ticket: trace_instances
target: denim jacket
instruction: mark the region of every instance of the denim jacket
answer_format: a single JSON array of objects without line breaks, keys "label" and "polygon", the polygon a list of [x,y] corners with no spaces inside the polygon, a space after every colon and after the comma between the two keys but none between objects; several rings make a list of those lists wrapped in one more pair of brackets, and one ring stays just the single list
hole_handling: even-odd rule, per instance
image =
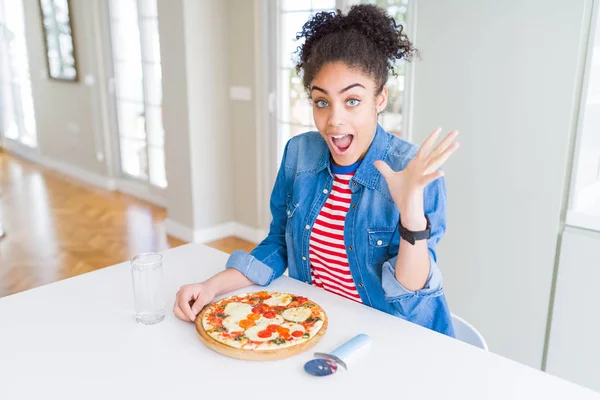
[{"label": "denim jacket", "polygon": [[[430,271],[424,288],[414,291],[406,289],[395,278],[395,266],[400,243],[398,224],[399,211],[390,194],[386,181],[373,164],[377,160],[384,160],[395,172],[404,169],[417,152],[417,146],[386,132],[378,125],[372,144],[350,182],[352,196],[344,227],[344,237],[350,270],[363,303],[377,309],[447,335],[454,336],[450,314],[442,286],[442,275],[437,264],[436,245],[446,230],[446,192],[444,178],[439,178],[424,188],[424,209],[431,223],[431,237],[427,240],[430,262]],[[308,132],[290,139],[287,143],[271,197],[270,207],[273,218],[268,236],[250,253],[239,250],[232,253],[226,264],[226,268],[235,268],[257,285],[265,286],[289,269],[289,276],[311,284],[309,245],[311,229],[332,188],[334,177],[330,168],[330,152],[326,143],[318,132]]]}]

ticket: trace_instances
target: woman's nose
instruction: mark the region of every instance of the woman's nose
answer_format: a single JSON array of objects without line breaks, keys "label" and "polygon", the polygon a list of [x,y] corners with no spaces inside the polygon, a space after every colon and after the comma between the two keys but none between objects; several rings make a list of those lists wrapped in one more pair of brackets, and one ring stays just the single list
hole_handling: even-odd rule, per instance
[{"label": "woman's nose", "polygon": [[339,107],[335,106],[331,106],[330,109],[330,114],[328,120],[328,125],[334,127],[341,126],[345,124],[344,118],[343,107],[342,109]]}]

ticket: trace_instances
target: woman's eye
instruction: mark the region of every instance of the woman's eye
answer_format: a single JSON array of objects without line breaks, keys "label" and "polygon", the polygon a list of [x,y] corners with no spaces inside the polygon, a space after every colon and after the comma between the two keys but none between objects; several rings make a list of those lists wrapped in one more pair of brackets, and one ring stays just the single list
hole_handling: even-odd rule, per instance
[{"label": "woman's eye", "polygon": [[355,107],[359,105],[360,103],[360,101],[356,99],[351,99],[347,101],[347,105],[352,106],[350,107]]},{"label": "woman's eye", "polygon": [[322,108],[327,106],[327,102],[323,100],[319,100],[315,102],[315,104],[318,108]]}]

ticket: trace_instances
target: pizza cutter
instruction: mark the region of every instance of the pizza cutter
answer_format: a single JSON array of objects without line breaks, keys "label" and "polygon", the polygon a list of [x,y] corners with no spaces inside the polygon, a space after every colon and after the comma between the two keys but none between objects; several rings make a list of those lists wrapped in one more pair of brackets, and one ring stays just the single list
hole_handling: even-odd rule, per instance
[{"label": "pizza cutter", "polygon": [[326,376],[335,373],[340,365],[347,370],[347,362],[348,358],[359,350],[368,345],[371,341],[369,336],[365,334],[359,334],[331,352],[332,353],[316,353],[313,355],[317,358],[307,362],[304,366],[305,371],[310,374],[316,376]]}]

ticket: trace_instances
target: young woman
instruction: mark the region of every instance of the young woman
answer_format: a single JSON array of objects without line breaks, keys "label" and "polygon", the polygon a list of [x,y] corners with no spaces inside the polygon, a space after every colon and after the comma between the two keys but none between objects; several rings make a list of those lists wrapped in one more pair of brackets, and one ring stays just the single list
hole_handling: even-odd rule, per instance
[{"label": "young woman", "polygon": [[297,68],[312,103],[314,120],[318,132],[308,132],[288,140],[269,204],[273,218],[268,236],[250,253],[235,251],[226,262],[226,269],[204,282],[184,286],[178,291],[174,309],[175,315],[184,320],[193,321],[202,308],[219,295],[254,284],[266,286],[289,268],[289,276],[448,335],[454,336],[450,315],[443,291],[441,272],[437,265],[436,246],[446,230],[446,191],[441,166],[458,147],[455,130],[451,132],[435,147],[441,128],[435,129],[420,148],[384,131],[377,121],[388,101],[387,78],[395,59],[410,59],[415,50],[400,26],[380,8],[370,5],[357,5],[346,14],[321,12],[312,17],[298,34],[305,42],[299,49]]}]

